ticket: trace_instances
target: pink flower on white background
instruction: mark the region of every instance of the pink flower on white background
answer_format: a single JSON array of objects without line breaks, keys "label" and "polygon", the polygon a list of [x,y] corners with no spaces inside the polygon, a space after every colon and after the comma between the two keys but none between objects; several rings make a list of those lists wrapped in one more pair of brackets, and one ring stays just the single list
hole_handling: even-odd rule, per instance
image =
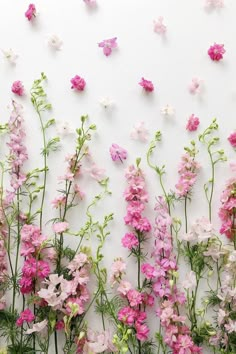
[{"label": "pink flower on white background", "polygon": [[53,225],[52,227],[54,232],[57,233],[61,233],[65,231],[69,228],[69,223],[65,222],[58,222],[54,224]]},{"label": "pink flower on white background", "polygon": [[103,52],[105,56],[110,56],[110,53],[111,55],[113,49],[117,48],[117,37],[112,37],[114,38],[103,40],[102,42],[98,43],[98,46],[102,48],[103,48]]},{"label": "pink flower on white background", "polygon": [[96,4],[96,0],[82,0],[88,5],[95,5]]},{"label": "pink flower on white background", "polygon": [[229,166],[232,172],[236,172],[236,161],[233,161],[233,160],[229,162]]},{"label": "pink flower on white background", "polygon": [[156,20],[154,20],[154,32],[155,32],[159,34],[164,34],[166,33],[167,27],[163,24],[163,20],[164,20],[162,16],[161,16]]},{"label": "pink flower on white background", "polygon": [[87,172],[89,172],[90,176],[95,179],[95,180],[99,182],[100,181],[105,177],[105,169],[98,167],[94,162],[91,167],[88,170],[87,168]]},{"label": "pink flower on white background", "polygon": [[220,8],[224,7],[224,0],[206,0],[206,6],[209,7],[216,8]]},{"label": "pink flower on white background", "polygon": [[197,130],[200,123],[198,116],[197,118],[193,113],[189,118],[186,126],[186,130],[191,131],[195,131]]},{"label": "pink flower on white background", "polygon": [[27,11],[25,12],[25,16],[30,22],[35,16],[36,18],[36,8],[34,4],[30,4],[28,7]]},{"label": "pink flower on white background", "polygon": [[140,122],[134,126],[134,128],[131,132],[130,137],[135,140],[139,140],[143,142],[147,142],[149,133],[146,127],[144,122]]},{"label": "pink flower on white background", "polygon": [[19,96],[23,96],[24,92],[24,87],[21,81],[17,80],[18,81],[13,82],[11,89],[13,93],[14,93]]},{"label": "pink flower on white background", "polygon": [[236,148],[236,131],[234,132],[233,132],[229,135],[228,140],[232,147]]},{"label": "pink flower on white background", "polygon": [[210,46],[210,48],[208,50],[208,55],[210,56],[211,60],[215,61],[219,61],[223,59],[223,56],[225,52],[226,52],[224,48],[224,44],[220,44],[214,43],[214,45]]},{"label": "pink flower on white background", "polygon": [[86,81],[81,77],[77,75],[70,80],[70,81],[72,85],[71,87],[72,89],[76,89],[78,91],[83,91],[86,85]]},{"label": "pink flower on white background", "polygon": [[200,93],[202,86],[203,80],[202,80],[198,78],[193,78],[190,85],[189,86],[189,92],[192,94]]},{"label": "pink flower on white background", "polygon": [[154,86],[152,82],[153,81],[147,80],[142,77],[141,81],[139,83],[140,86],[144,88],[143,89],[147,92],[152,92],[154,90]]},{"label": "pink flower on white background", "polygon": [[109,150],[110,152],[111,157],[113,161],[119,161],[123,162],[127,157],[127,151],[125,149],[121,147],[117,144],[112,144]]}]

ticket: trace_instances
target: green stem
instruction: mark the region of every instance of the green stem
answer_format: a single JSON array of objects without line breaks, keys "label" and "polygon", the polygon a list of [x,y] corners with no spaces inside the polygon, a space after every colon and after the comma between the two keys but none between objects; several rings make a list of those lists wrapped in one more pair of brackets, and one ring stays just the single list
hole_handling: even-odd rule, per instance
[{"label": "green stem", "polygon": [[208,148],[208,153],[210,158],[211,166],[211,175],[212,173],[211,180],[211,189],[209,201],[208,203],[209,217],[210,223],[212,219],[212,202],[214,190],[215,173],[214,163],[212,155],[210,148],[209,146]]}]

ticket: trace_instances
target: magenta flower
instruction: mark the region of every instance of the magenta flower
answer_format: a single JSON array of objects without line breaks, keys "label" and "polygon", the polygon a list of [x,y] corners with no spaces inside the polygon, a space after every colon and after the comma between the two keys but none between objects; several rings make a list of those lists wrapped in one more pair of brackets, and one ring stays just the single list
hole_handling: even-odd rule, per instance
[{"label": "magenta flower", "polygon": [[34,18],[32,17],[36,17],[36,8],[34,4],[30,4],[26,12],[25,13],[25,17],[30,21]]},{"label": "magenta flower", "polygon": [[71,84],[72,84],[71,89],[75,89],[79,91],[83,91],[86,85],[86,81],[81,77],[77,75],[75,77],[70,80]]},{"label": "magenta flower", "polygon": [[24,87],[21,81],[17,80],[18,81],[13,82],[11,89],[13,93],[17,94],[15,95],[23,96],[24,92]]},{"label": "magenta flower", "polygon": [[112,145],[109,150],[110,152],[111,157],[113,161],[118,161],[119,159],[122,163],[127,157],[127,151],[123,148],[116,144],[112,144]]},{"label": "magenta flower", "polygon": [[229,141],[232,147],[236,148],[236,131],[232,133],[231,133],[229,137],[228,136],[228,141]]},{"label": "magenta flower", "polygon": [[154,90],[154,86],[152,82],[148,80],[147,80],[142,77],[141,82],[140,80],[139,85],[143,87],[146,92],[152,92]]},{"label": "magenta flower", "polygon": [[194,114],[192,114],[189,118],[186,126],[186,130],[191,131],[196,131],[200,122],[198,117],[194,116]]},{"label": "magenta flower", "polygon": [[117,48],[117,37],[116,37],[109,39],[101,41],[103,42],[98,43],[98,46],[102,48],[103,48],[103,52],[105,56],[109,56],[112,52],[113,49]]},{"label": "magenta flower", "polygon": [[224,45],[225,44],[219,44],[213,43],[215,44],[211,46],[208,50],[208,54],[213,61],[221,61],[219,60],[223,59],[223,56],[225,52]]},{"label": "magenta flower", "polygon": [[133,248],[138,246],[139,244],[138,240],[135,234],[133,233],[126,233],[121,240],[123,247],[127,248],[131,250]]},{"label": "magenta flower", "polygon": [[34,314],[32,313],[30,309],[25,309],[27,310],[22,311],[19,318],[18,319],[17,318],[16,325],[20,327],[21,326],[22,326],[24,322],[28,322],[28,323],[32,322],[35,318]]}]

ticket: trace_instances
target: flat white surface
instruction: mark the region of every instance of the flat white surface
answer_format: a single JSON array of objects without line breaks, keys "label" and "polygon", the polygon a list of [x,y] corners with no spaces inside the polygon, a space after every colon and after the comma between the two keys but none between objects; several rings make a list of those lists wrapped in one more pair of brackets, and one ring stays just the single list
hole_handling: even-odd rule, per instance
[{"label": "flat white surface", "polygon": [[[98,6],[93,9],[88,8],[82,0],[58,1],[34,1],[39,14],[33,23],[28,22],[24,15],[29,2],[25,0],[0,0],[0,48],[5,50],[12,48],[19,56],[16,66],[11,66],[1,55],[0,60],[0,112],[1,122],[8,121],[8,111],[6,107],[12,98],[11,87],[13,81],[22,80],[26,90],[26,96],[15,100],[24,104],[28,147],[31,160],[30,167],[42,167],[40,154],[41,138],[38,120],[30,102],[30,90],[33,80],[39,77],[42,71],[46,73],[48,80],[45,89],[53,106],[52,115],[57,121],[69,121],[74,128],[78,127],[79,117],[83,114],[89,114],[89,123],[95,123],[98,128],[91,142],[91,153],[99,166],[106,168],[106,173],[110,178],[110,188],[114,194],[102,202],[96,212],[100,216],[109,212],[115,212],[111,236],[104,249],[106,264],[109,268],[113,258],[120,256],[126,258],[128,253],[120,247],[120,239],[127,230],[123,222],[126,204],[123,198],[123,192],[125,188],[124,169],[135,162],[136,157],[142,157],[141,167],[145,170],[150,198],[147,214],[153,222],[154,218],[153,208],[156,196],[161,192],[155,174],[146,166],[146,154],[149,144],[130,140],[130,132],[136,123],[144,121],[150,132],[149,142],[157,129],[163,132],[163,141],[155,155],[157,163],[166,165],[167,175],[165,179],[167,189],[173,189],[178,177],[177,172],[178,162],[185,146],[210,124],[213,117],[217,117],[220,128],[221,145],[230,159],[235,159],[235,153],[226,139],[235,127],[236,90],[235,85],[236,70],[235,61],[236,55],[235,26],[236,2],[232,0],[225,0],[226,6],[222,9],[207,11],[202,0],[98,0]],[[191,206],[190,221],[207,214],[207,204],[204,198],[203,185],[210,176],[209,163],[206,153],[202,147],[199,157],[202,168]],[[47,190],[47,204],[55,197],[57,175],[63,175],[64,155],[73,151],[73,137],[69,136],[62,139],[61,151],[50,157],[49,184]],[[216,230],[219,225],[217,214],[220,193],[224,185],[226,178],[230,176],[230,170],[227,163],[217,167],[216,179],[217,183],[214,198],[214,219]],[[84,218],[84,206],[98,190],[92,179],[82,181],[87,196],[78,214],[74,211],[70,223],[76,228],[83,224]],[[117,143],[128,150],[128,158],[123,165],[112,162],[109,153],[109,148],[112,143]],[[226,53],[223,61],[216,63],[210,60],[207,54],[208,47],[215,42],[225,44]],[[105,57],[96,43],[115,36],[118,38],[118,49],[113,51],[111,57]],[[84,93],[78,93],[71,90],[70,79],[77,74],[85,78],[87,85]],[[204,92],[200,95],[191,95],[187,89],[193,77],[200,77],[204,82]],[[197,133],[187,133],[185,127],[187,118],[193,113],[200,118],[201,124]],[[48,47],[46,37],[51,34],[56,34],[65,42],[61,51],[55,51]],[[153,32],[153,20],[162,15],[168,31],[164,37]],[[156,90],[148,95],[144,93],[138,83],[142,77],[152,80]],[[106,111],[98,102],[102,96],[110,96],[115,102],[114,108]],[[174,117],[166,118],[160,115],[160,109],[168,103],[177,111]],[[49,206],[47,216],[48,220],[56,214]],[[135,264],[129,259],[131,273],[135,274]],[[176,216],[182,217],[181,207],[176,210]]]}]

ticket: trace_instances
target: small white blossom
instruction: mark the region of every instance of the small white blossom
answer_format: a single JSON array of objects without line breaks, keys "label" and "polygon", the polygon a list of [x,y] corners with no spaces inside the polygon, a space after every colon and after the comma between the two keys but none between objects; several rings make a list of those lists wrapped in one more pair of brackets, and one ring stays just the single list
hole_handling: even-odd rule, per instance
[{"label": "small white blossom", "polygon": [[161,108],[161,114],[167,117],[168,116],[173,116],[175,113],[175,111],[173,107],[168,104],[167,105]]},{"label": "small white blossom", "polygon": [[99,102],[104,108],[108,108],[114,105],[114,103],[112,99],[108,97],[102,97],[99,101]]},{"label": "small white blossom", "polygon": [[194,288],[196,285],[196,277],[194,272],[193,271],[189,271],[191,272],[187,273],[185,279],[182,283],[183,288],[187,290],[188,289]]},{"label": "small white blossom", "polygon": [[66,136],[72,134],[73,134],[73,130],[69,122],[63,121],[65,122],[59,122],[61,121],[57,122],[57,125],[56,129],[58,134],[62,136]]},{"label": "small white blossom", "polygon": [[48,45],[53,48],[57,50],[60,50],[63,44],[63,42],[57,35],[53,34],[54,35],[50,35],[48,38]]},{"label": "small white blossom", "polygon": [[3,54],[6,59],[12,64],[16,64],[16,60],[18,59],[18,55],[10,48],[9,50],[4,50],[2,49]]}]

